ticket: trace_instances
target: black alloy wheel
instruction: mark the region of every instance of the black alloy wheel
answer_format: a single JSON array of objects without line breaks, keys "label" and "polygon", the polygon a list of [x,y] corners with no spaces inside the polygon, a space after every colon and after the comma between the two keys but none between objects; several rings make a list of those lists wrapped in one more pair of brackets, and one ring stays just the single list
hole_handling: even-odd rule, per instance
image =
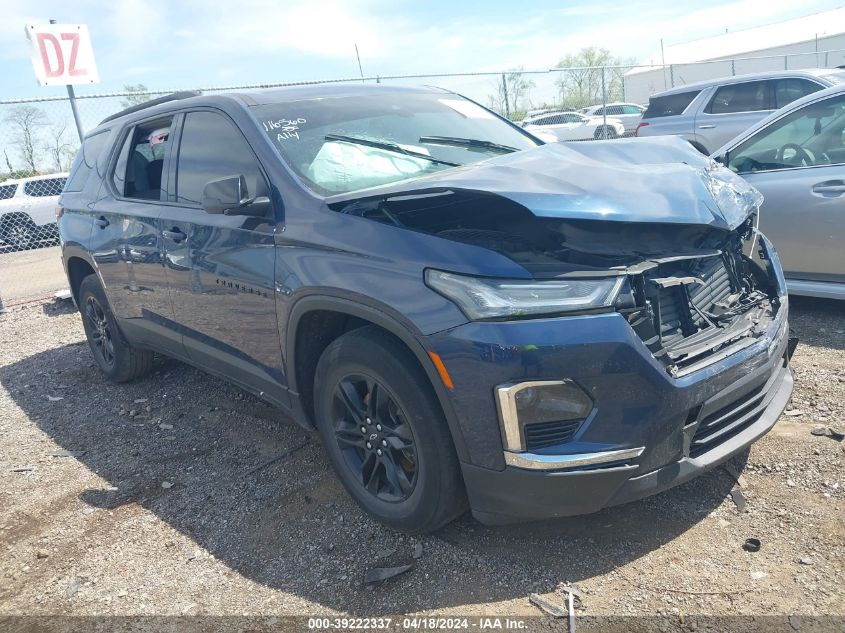
[{"label": "black alloy wheel", "polygon": [[90,328],[91,344],[92,349],[100,358],[105,365],[109,367],[113,367],[115,362],[115,352],[112,332],[105,311],[95,296],[89,295],[86,299],[84,310],[84,316],[88,320]]},{"label": "black alloy wheel", "polygon": [[417,480],[417,455],[414,435],[405,413],[394,395],[374,378],[358,374],[352,374],[343,378],[336,386],[333,401],[334,436],[346,464],[358,481],[373,495],[384,502],[395,503],[405,501],[413,493]]}]

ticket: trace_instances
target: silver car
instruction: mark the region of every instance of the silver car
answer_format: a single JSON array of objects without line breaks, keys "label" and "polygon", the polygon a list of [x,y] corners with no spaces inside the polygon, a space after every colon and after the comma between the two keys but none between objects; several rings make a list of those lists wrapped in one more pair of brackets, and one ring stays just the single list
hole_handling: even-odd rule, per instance
[{"label": "silver car", "polygon": [[759,218],[760,229],[773,242],[779,254],[790,293],[801,295],[845,299],[845,160],[845,85],[840,85],[805,97],[776,112],[714,153],[714,158],[745,178],[764,195]]},{"label": "silver car", "polygon": [[636,129],[636,136],[675,135],[682,136],[703,153],[709,153],[718,148],[774,111],[800,98],[828,87],[845,82],[845,71],[833,69],[801,70],[759,73],[724,78],[682,86],[651,96],[648,107]]}]

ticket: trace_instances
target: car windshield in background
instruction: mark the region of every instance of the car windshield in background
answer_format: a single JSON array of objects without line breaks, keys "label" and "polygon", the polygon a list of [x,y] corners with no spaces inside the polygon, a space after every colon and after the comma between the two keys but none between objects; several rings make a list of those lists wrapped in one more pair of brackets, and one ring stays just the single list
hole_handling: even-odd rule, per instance
[{"label": "car windshield in background", "polygon": [[338,194],[427,175],[431,173],[515,151],[535,147],[539,143],[480,106],[457,95],[445,93],[411,93],[382,95],[338,97],[254,106],[252,112],[291,168],[311,189],[322,195]]}]

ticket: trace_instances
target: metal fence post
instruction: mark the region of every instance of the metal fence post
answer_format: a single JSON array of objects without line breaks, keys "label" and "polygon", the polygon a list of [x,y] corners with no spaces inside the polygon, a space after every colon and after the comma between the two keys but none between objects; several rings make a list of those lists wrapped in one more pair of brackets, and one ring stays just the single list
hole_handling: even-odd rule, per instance
[{"label": "metal fence post", "polygon": [[674,73],[674,65],[670,64],[669,68],[670,72],[670,81],[671,83],[670,87],[674,88],[675,84]]},{"label": "metal fence post", "polygon": [[735,64],[735,59],[731,59],[731,76],[735,76],[736,75]]},{"label": "metal fence post", "polygon": [[8,310],[4,305],[2,298],[2,295],[0,295],[0,314],[4,314],[8,312]]},{"label": "metal fence post", "polygon": [[502,72],[502,89],[504,105],[505,113],[506,118],[510,118],[509,104],[508,91],[507,89],[506,74]]},{"label": "metal fence post", "polygon": [[602,90],[602,101],[603,123],[603,137],[606,141],[608,135],[607,132],[607,99],[606,76],[606,67],[602,66],[601,70]]}]

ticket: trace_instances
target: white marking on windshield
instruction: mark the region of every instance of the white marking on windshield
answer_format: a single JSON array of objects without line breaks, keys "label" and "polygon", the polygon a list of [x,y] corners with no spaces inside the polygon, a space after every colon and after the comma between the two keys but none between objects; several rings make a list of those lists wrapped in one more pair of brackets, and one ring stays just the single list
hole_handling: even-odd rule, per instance
[{"label": "white marking on windshield", "polygon": [[266,132],[277,132],[277,141],[279,142],[293,138],[299,139],[299,132],[300,126],[306,122],[305,118],[300,117],[293,119],[288,119],[284,118],[276,120],[269,120],[261,122]]}]

